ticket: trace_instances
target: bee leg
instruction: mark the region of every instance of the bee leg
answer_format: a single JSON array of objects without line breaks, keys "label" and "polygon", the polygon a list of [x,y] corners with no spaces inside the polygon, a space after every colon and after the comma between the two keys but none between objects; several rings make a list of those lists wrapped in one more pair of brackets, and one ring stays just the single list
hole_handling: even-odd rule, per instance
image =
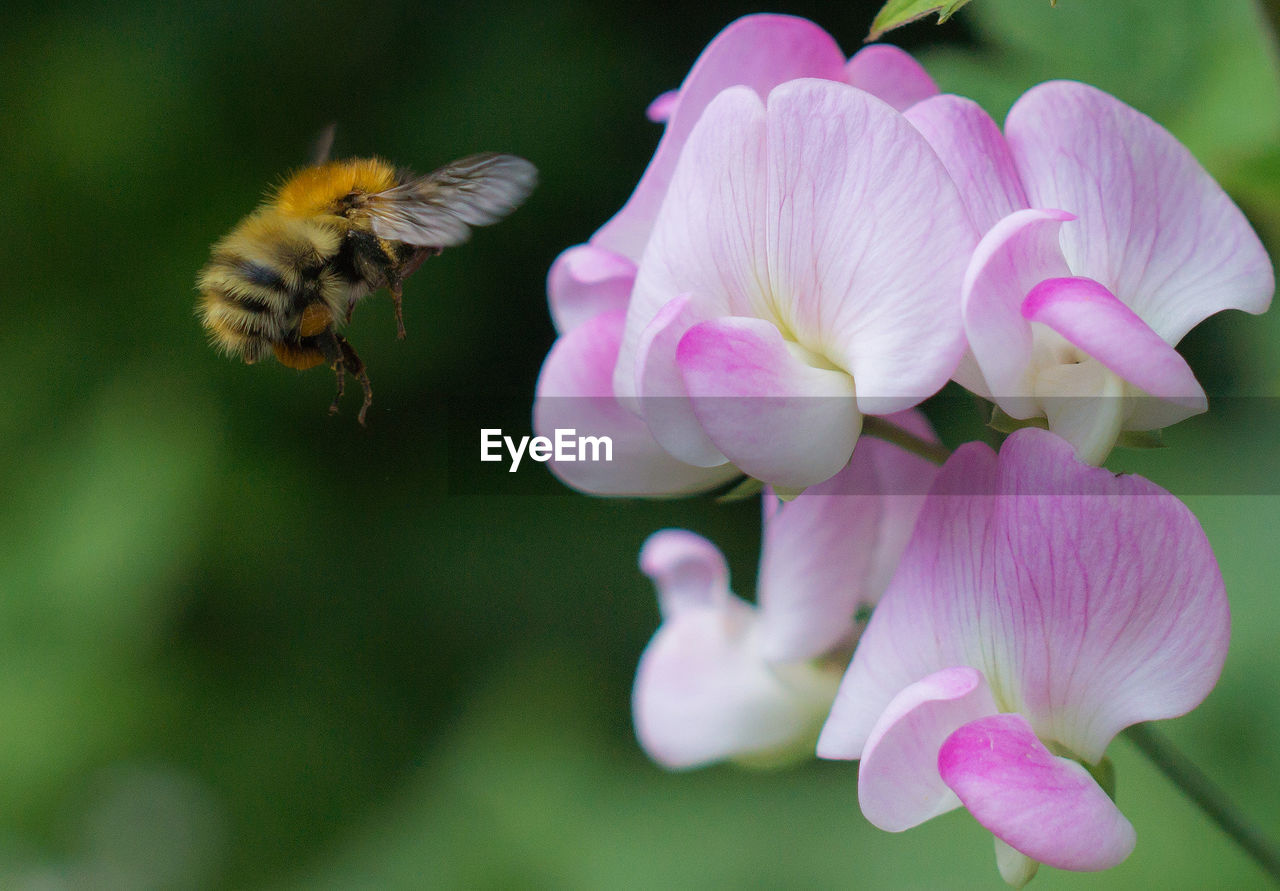
[{"label": "bee leg", "polygon": [[318,347],[326,362],[334,369],[336,377],[336,393],[330,408],[330,414],[337,413],[345,388],[345,376],[348,372],[361,383],[364,395],[363,401],[357,420],[364,427],[368,409],[372,402],[372,393],[371,384],[363,362],[348,341],[330,327],[322,336],[318,337]]},{"label": "bee leg", "polygon": [[398,339],[404,339],[406,335],[403,319],[402,308],[402,281],[419,268],[426,259],[439,255],[443,251],[441,247],[428,246],[417,248],[399,268],[387,285],[392,297],[394,306]]},{"label": "bee leg", "polygon": [[402,309],[402,281],[398,279],[390,283],[388,287],[393,300],[394,310],[397,327],[397,339],[403,339],[407,336],[403,320]]},{"label": "bee leg", "polygon": [[350,373],[361,383],[363,390],[363,401],[357,419],[361,426],[365,425],[366,414],[372,403],[372,394],[371,383],[364,364],[347,340],[341,335],[334,332],[333,336],[338,346],[341,356],[341,363],[339,367]]},{"label": "bee leg", "polygon": [[336,392],[329,409],[330,414],[336,414],[339,409],[339,404],[345,389],[345,361],[337,333],[330,329],[326,332],[327,336],[319,337],[320,348],[327,364],[335,371],[336,379]]},{"label": "bee leg", "polygon": [[336,377],[336,392],[329,408],[329,414],[336,414],[339,410],[339,403],[344,393],[345,385],[345,375],[342,363],[340,362],[335,365]]}]

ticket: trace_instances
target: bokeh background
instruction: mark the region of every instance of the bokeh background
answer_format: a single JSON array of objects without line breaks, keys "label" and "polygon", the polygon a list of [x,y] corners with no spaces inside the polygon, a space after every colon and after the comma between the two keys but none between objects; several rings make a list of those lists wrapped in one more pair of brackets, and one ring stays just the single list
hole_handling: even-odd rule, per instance
[{"label": "bokeh background", "polygon": [[[735,17],[758,9],[737,4],[448,3],[50,2],[0,11],[0,274],[5,281],[0,483],[0,886],[7,888],[999,887],[989,835],[961,811],[899,836],[874,831],[857,812],[854,766],[818,762],[771,774],[723,768],[671,775],[648,763],[632,738],[628,701],[634,664],[658,620],[651,589],[634,564],[643,537],[664,525],[694,528],[726,549],[739,594],[753,594],[759,523],[754,503],[608,501],[571,494],[530,462],[514,476],[477,461],[480,426],[526,434],[536,370],[555,336],[545,310],[544,273],[560,249],[583,240],[625,202],[661,133],[642,116],[649,99],[679,83],[703,45]],[[540,165],[542,186],[513,218],[425,265],[406,285],[407,341],[398,342],[385,294],[361,305],[348,334],[369,365],[377,397],[365,430],[355,424],[356,393],[330,418],[331,374],[231,363],[209,350],[193,317],[194,278],[212,243],[293,166],[328,122],[337,122],[337,155],[379,154],[423,170],[476,150],[516,151]],[[1253,4],[1211,0],[975,1],[944,28],[920,22],[890,37],[919,53],[943,89],[977,97],[998,119],[1022,90],[1052,76],[1087,79],[1152,115],[1182,138],[1249,212],[1272,247],[1280,246],[1280,94],[1273,37]],[[1231,313],[1200,326],[1182,346],[1214,398],[1214,413],[1171,430],[1162,453],[1117,452],[1111,466],[1140,470],[1188,499],[1218,551],[1234,608],[1234,643],[1220,686],[1200,709],[1164,728],[1268,830],[1280,828],[1279,478],[1276,474],[1280,321]],[[1140,833],[1137,852],[1120,868],[1094,877],[1042,870],[1035,887],[1252,887],[1263,876],[1121,739],[1112,746],[1122,806]],[[818,21],[852,54],[867,31],[875,3],[775,5]],[[952,443],[982,430],[943,403],[933,413]]]}]

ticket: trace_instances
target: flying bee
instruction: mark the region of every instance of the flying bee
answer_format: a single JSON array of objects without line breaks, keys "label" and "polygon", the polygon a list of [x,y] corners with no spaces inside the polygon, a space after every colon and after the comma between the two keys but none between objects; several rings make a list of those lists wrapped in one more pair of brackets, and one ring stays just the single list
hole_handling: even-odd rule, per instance
[{"label": "flying bee", "polygon": [[332,131],[322,137],[316,163],[290,176],[252,213],[213,246],[210,262],[199,273],[197,312],[213,345],[252,364],[272,354],[285,366],[306,370],[324,362],[336,372],[337,391],[329,412],[337,412],[347,373],[359,380],[365,396],[357,419],[363,425],[372,400],[371,384],[363,362],[338,329],[349,320],[356,302],[384,286],[392,295],[398,336],[403,339],[402,283],[425,259],[466,240],[472,227],[493,224],[511,212],[526,198],[536,183],[536,168],[524,158],[490,152],[467,157],[420,176],[376,158],[326,161]]}]

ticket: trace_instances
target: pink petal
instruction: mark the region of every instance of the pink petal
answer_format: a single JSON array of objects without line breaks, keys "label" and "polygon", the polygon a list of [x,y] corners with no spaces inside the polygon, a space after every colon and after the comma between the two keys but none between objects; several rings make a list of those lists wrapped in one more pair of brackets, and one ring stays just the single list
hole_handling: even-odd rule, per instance
[{"label": "pink petal", "polygon": [[[896,570],[939,469],[935,464],[889,443],[869,437],[861,437],[855,451],[855,461],[860,454],[873,462],[882,495],[880,499],[882,515],[877,543],[865,588],[866,602],[873,605],[878,602]],[[908,411],[889,416],[885,419],[927,441],[938,442],[938,438],[926,418],[919,411]]]},{"label": "pink petal", "polygon": [[827,480],[847,464],[862,425],[854,395],[853,381],[843,372],[813,367],[792,355],[774,325],[758,319],[727,318],[695,325],[681,340],[676,356],[699,423],[722,453],[745,473],[779,487],[798,489]]},{"label": "pink petal", "polygon": [[678,346],[688,330],[697,320],[688,297],[677,297],[660,310],[641,337],[637,362],[641,399],[637,401],[637,407],[657,441],[671,454],[680,460],[697,467],[715,467],[726,465],[727,460],[704,430],[695,412],[676,358]]},{"label": "pink petal", "polygon": [[669,120],[678,104],[680,95],[679,90],[670,90],[661,94],[653,100],[647,108],[645,113],[647,118],[654,123],[664,123]]},{"label": "pink petal", "polygon": [[[761,616],[761,646],[765,658],[779,662],[803,661],[824,655],[840,644],[850,642],[855,631],[854,618],[859,604],[875,601],[868,587],[882,513],[875,468],[863,447],[875,441],[860,441],[848,466],[826,482],[806,489],[804,493],[777,508],[765,523],[757,598]],[[866,494],[845,494],[855,490]]]},{"label": "pink petal", "polygon": [[766,275],[746,281],[754,295],[740,312],[774,320],[793,340],[853,375],[863,413],[887,414],[913,406],[942,387],[964,352],[958,298],[965,264],[977,238],[950,178],[922,136],[900,115],[862,91],[823,81],[799,79],[776,88],[768,98],[768,197],[764,209]]},{"label": "pink petal", "polygon": [[660,447],[642,420],[620,405],[613,395],[611,380],[624,318],[620,311],[601,314],[575,327],[556,341],[539,374],[534,407],[534,430],[538,435],[553,436],[556,429],[574,429],[581,435],[610,436],[613,442],[613,462],[549,462],[548,466],[557,477],[574,488],[601,495],[672,495],[704,490],[725,482],[737,472],[731,467],[710,470],[691,466],[675,459]]},{"label": "pink petal", "polygon": [[625,310],[628,304],[636,272],[635,264],[627,258],[589,244],[570,247],[559,255],[549,271],[547,286],[550,308],[557,331],[562,335],[600,313]]},{"label": "pink petal", "polygon": [[642,337],[651,336],[655,318],[678,297],[688,297],[690,317],[700,320],[730,314],[749,314],[735,308],[757,281],[768,279],[763,264],[764,221],[761,211],[765,196],[765,118],[762,100],[745,87],[726,90],[707,108],[676,169],[670,199],[664,205],[636,279],[615,375],[615,390],[624,401],[634,399],[640,391],[636,375],[645,365],[637,358]]},{"label": "pink petal", "polygon": [[850,59],[845,68],[845,79],[853,86],[871,93],[901,112],[919,102],[937,94],[938,90],[933,80],[925,70],[909,53],[889,44],[875,44],[863,48]]},{"label": "pink petal", "polygon": [[966,663],[981,670],[981,658],[969,662],[952,613],[963,609],[957,594],[972,598],[975,590],[994,584],[992,568],[980,550],[985,546],[994,508],[994,498],[959,497],[996,490],[996,457],[986,446],[973,442],[957,449],[937,476],[891,584],[875,609],[844,678],[819,741],[819,756],[833,758],[858,758],[889,703],[904,689],[939,670]]},{"label": "pink petal", "polygon": [[951,95],[940,95],[922,102],[909,110],[905,116],[926,138],[941,159],[958,188],[979,233],[986,233],[996,222],[1014,212],[1031,207],[1004,138],[993,120],[973,100]]},{"label": "pink petal", "polygon": [[1061,869],[1092,871],[1111,868],[1126,859],[1137,839],[1133,827],[1085,769],[1075,761],[1053,755],[1037,738],[1026,719],[1013,713],[982,718],[957,729],[940,748],[937,770],[977,820],[1010,846],[1033,859]]},{"label": "pink petal", "polygon": [[762,660],[754,639],[754,611],[745,603],[731,596],[721,608],[691,610],[663,624],[646,649],[640,661],[633,693],[633,712],[638,739],[653,760],[672,768],[687,768],[729,758],[775,757],[810,744],[834,691],[835,677],[806,665],[779,669]]},{"label": "pink petal", "polygon": [[[1122,429],[1138,431],[1157,430],[1173,425],[1199,412],[1189,410],[1176,402],[1146,395],[1131,388],[1126,388],[1124,403],[1124,415]],[[1203,399],[1204,407],[1198,411],[1207,410],[1207,396]]]},{"label": "pink petal", "polygon": [[744,84],[762,98],[776,85],[797,77],[818,77],[843,80],[845,56],[831,36],[810,21],[789,16],[760,14],[743,17],[730,24],[704,49],[680,88],[678,101],[653,158],[627,204],[593,236],[593,243],[631,258],[639,260],[687,139],[709,103],[726,88]]},{"label": "pink petal", "polygon": [[1128,382],[1149,395],[1175,403],[1183,408],[1185,417],[1207,410],[1207,399],[1186,361],[1139,317],[1099,283],[1087,278],[1056,278],[1043,281],[1031,290],[1022,306],[1022,315],[1029,320],[1045,324]]},{"label": "pink petal", "polygon": [[1040,410],[1032,395],[1031,365],[1033,342],[1031,327],[1019,311],[1027,293],[1039,280],[1068,273],[1057,244],[1061,225],[1072,218],[1068,213],[1050,210],[1019,210],[998,221],[983,238],[969,263],[962,292],[965,331],[975,361],[995,400],[1006,413],[1019,419],[1037,416]]},{"label": "pink petal", "polygon": [[964,354],[952,375],[952,380],[968,391],[986,400],[994,402],[995,398],[970,348]]},{"label": "pink petal", "polygon": [[[896,568],[938,467],[888,442],[860,436],[849,464],[830,480],[809,488],[791,501],[779,505],[774,496],[763,500],[766,515],[758,594],[762,652],[772,661],[792,661],[818,657],[852,640],[858,607],[876,604]],[[887,420],[929,441],[937,440],[926,419],[916,410],[890,416]]]},{"label": "pink petal", "polygon": [[1197,322],[1223,309],[1235,308],[1257,313],[1268,308],[1275,285],[1269,257],[1241,212],[1192,156],[1171,134],[1147,117],[1094,87],[1072,82],[1050,82],[1029,90],[1012,108],[1006,122],[1007,139],[1033,206],[1062,208],[1077,215],[1080,224],[1063,229],[1063,249],[1073,275],[1095,279],[1126,303],[1165,341],[1175,345]]},{"label": "pink petal", "polygon": [[641,569],[655,584],[664,619],[669,619],[691,610],[724,608],[731,598],[728,585],[728,567],[723,555],[715,545],[701,536],[682,530],[664,530],[650,536],[643,545],[639,560]]},{"label": "pink petal", "polygon": [[727,565],[718,549],[704,538],[681,530],[665,530],[650,537],[641,551],[640,564],[657,586],[664,622],[641,658],[633,698],[635,724],[642,744],[653,758],[668,767],[686,767],[730,757],[763,755],[811,738],[834,692],[834,676],[810,666],[771,666],[761,657],[756,634],[756,611],[728,591]]},{"label": "pink petal", "polygon": [[[1089,761],[1099,760],[1113,736],[1129,724],[1182,714],[1196,706],[1214,686],[1225,659],[1230,620],[1221,577],[1209,545],[1193,514],[1175,498],[1141,477],[1121,476],[1077,462],[1068,443],[1046,431],[1025,428],[1008,437],[998,458],[976,442],[960,448],[944,466],[925,505],[897,573],[863,635],[832,710],[826,733],[838,733],[842,751],[859,752],[879,714],[899,691],[935,670],[967,664],[983,672],[1001,704],[1026,716],[1038,735]],[[942,497],[978,493],[1017,497]]]},{"label": "pink petal", "polygon": [[1115,474],[1074,461],[1065,442],[1042,430],[1021,430],[1008,439],[1000,454],[1001,492],[1035,497],[1000,499],[994,555],[1001,576],[992,592],[977,592],[976,608],[999,613],[999,623],[967,623],[974,642],[984,637],[1004,650],[999,661],[1017,672],[1022,712],[1042,739],[1054,740],[1086,761],[1097,762],[1116,733],[1134,723],[1181,715],[1198,705],[1215,685],[1225,659],[1229,634],[1229,612],[1221,575],[1211,548],[1195,516],[1178,499],[1142,477]]},{"label": "pink petal", "polygon": [[[875,826],[888,831],[901,832],[958,806],[960,802],[943,781],[938,769],[938,752],[944,740],[965,723],[998,711],[982,673],[965,666],[941,670],[910,686],[892,700],[876,724],[861,757],[858,782],[859,802],[864,816]],[[821,757],[835,757],[825,727],[817,749]]]},{"label": "pink petal", "polygon": [[[859,604],[875,604],[887,586],[910,536],[920,510],[938,472],[937,465],[886,441],[860,435],[851,464],[857,467],[869,466],[869,472],[843,471],[826,483],[807,491],[846,496],[875,495],[881,517],[874,556]],[[889,415],[883,419],[929,442],[938,443],[938,438],[925,416],[916,409]]]}]

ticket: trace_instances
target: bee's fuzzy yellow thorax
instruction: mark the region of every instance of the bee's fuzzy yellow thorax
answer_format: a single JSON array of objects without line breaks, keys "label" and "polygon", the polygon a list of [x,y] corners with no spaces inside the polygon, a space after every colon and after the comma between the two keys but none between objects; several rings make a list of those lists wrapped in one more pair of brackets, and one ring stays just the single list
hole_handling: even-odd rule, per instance
[{"label": "bee's fuzzy yellow thorax", "polygon": [[381,192],[397,184],[395,169],[380,158],[333,161],[299,171],[282,184],[271,201],[281,213],[292,216],[303,217],[334,212],[338,201],[352,192],[369,193]]}]

